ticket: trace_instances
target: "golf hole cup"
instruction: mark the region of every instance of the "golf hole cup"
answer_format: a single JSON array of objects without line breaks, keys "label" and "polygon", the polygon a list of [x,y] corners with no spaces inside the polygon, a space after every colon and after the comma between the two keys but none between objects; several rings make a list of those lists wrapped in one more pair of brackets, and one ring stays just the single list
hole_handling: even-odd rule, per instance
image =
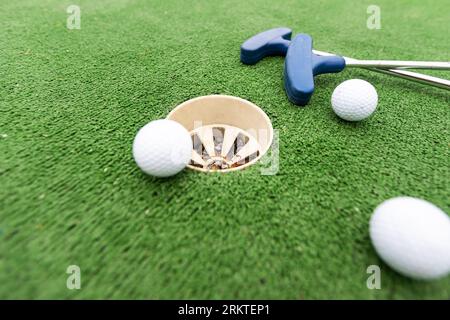
[{"label": "golf hole cup", "polygon": [[217,171],[222,172],[228,172],[243,169],[257,162],[268,150],[272,143],[273,137],[273,129],[270,119],[258,106],[246,100],[236,97],[224,95],[209,95],[195,98],[182,103],[170,112],[166,119],[176,121],[186,128],[190,135],[193,143],[192,157],[187,167],[194,170],[205,172]]}]

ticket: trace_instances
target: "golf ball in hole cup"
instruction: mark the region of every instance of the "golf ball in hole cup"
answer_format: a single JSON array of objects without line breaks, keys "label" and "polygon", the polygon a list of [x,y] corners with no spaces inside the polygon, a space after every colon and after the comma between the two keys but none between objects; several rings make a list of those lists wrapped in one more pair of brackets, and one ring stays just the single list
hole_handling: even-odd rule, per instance
[{"label": "golf ball in hole cup", "polygon": [[369,82],[358,79],[352,79],[343,82],[336,87],[332,94],[331,101],[332,107],[335,113],[341,118],[348,121],[361,121],[371,116],[376,109],[378,102],[378,95],[376,90]]},{"label": "golf ball in hole cup", "polygon": [[142,171],[150,175],[158,177],[168,177],[176,174],[185,168],[191,158],[192,150],[192,141],[189,133],[182,125],[175,121],[164,119],[150,122],[139,130],[133,142],[133,156],[136,163]]},{"label": "golf ball in hole cup", "polygon": [[450,273],[450,218],[445,212],[433,204],[421,199],[410,197],[396,197],[383,202],[375,210],[370,221],[370,237],[375,250],[384,262],[399,273],[415,279],[428,280],[444,277]]}]

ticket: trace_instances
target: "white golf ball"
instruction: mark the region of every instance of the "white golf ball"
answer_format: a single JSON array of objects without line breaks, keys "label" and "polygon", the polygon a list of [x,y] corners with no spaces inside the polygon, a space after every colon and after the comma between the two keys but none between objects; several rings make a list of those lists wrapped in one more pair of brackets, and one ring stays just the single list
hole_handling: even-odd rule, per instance
[{"label": "white golf ball", "polygon": [[376,109],[378,101],[378,95],[376,90],[369,82],[358,79],[352,79],[343,82],[337,86],[333,92],[331,99],[332,108],[337,115],[341,118],[348,121],[359,121],[368,118]]},{"label": "white golf ball", "polygon": [[192,140],[187,130],[180,123],[170,120],[163,119],[150,122],[139,130],[133,142],[133,156],[140,169],[146,173],[158,177],[168,177],[176,174],[185,168],[191,158],[192,148]]},{"label": "white golf ball", "polygon": [[450,273],[450,217],[439,208],[425,200],[409,197],[396,197],[381,203],[375,210],[370,221],[370,236],[375,250],[385,263],[401,274],[417,279],[429,280],[443,277]]}]

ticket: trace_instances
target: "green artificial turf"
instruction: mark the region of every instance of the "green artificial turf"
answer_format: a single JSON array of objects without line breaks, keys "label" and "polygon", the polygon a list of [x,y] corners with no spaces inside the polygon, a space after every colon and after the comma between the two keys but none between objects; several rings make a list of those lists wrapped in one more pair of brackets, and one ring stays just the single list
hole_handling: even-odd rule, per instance
[{"label": "green artificial turf", "polygon": [[[268,58],[251,67],[239,62],[239,47],[246,38],[269,28],[284,26],[313,35],[315,48],[363,59],[450,60],[450,19],[448,1],[403,1],[376,0],[381,9],[381,30],[368,30],[366,7],[375,1],[249,1],[39,0],[0,2],[0,298],[124,298],[155,299],[180,298],[369,299],[450,298],[450,278],[429,282],[414,281],[397,274],[378,258],[369,240],[368,223],[372,211],[381,201],[401,194],[427,199],[449,213],[449,158],[450,96],[448,92],[376,73],[355,69],[316,78],[316,92],[307,108],[296,107],[288,101],[283,88],[283,57]],[[144,175],[135,165],[130,148],[137,130],[149,121],[163,117],[178,104],[190,98],[216,93],[234,95],[253,101],[266,111],[279,135],[279,173],[268,177],[260,174],[261,164],[230,174],[203,174],[187,170],[171,179],[159,180]],[[329,107],[332,90],[345,79],[361,78],[373,83],[379,94],[378,110],[370,120],[354,124],[339,120]],[[382,290],[367,290],[367,266],[380,265],[382,273]],[[67,8],[71,3],[81,6],[81,30],[66,29]],[[81,290],[66,289],[67,266],[78,265],[81,269]],[[447,72],[434,72],[437,76],[449,77]]]}]

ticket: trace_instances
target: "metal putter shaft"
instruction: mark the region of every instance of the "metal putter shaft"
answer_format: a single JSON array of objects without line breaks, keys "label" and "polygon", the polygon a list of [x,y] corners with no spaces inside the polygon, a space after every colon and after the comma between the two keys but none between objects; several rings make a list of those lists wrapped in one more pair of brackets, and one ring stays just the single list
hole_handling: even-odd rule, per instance
[{"label": "metal putter shaft", "polygon": [[441,69],[446,70],[450,69],[450,62],[426,61],[407,61],[385,60],[361,60],[351,59],[345,66],[360,67],[380,68],[389,69],[393,68],[410,69]]},{"label": "metal putter shaft", "polygon": [[[444,89],[450,90],[450,80],[440,78],[432,76],[400,69],[385,69],[377,67],[368,67],[361,63],[361,60],[359,60],[343,56],[346,62],[346,66],[351,67],[360,67],[369,70],[390,75],[417,82],[430,85]],[[335,54],[317,50],[313,50],[313,53],[320,56],[335,56]]]}]

